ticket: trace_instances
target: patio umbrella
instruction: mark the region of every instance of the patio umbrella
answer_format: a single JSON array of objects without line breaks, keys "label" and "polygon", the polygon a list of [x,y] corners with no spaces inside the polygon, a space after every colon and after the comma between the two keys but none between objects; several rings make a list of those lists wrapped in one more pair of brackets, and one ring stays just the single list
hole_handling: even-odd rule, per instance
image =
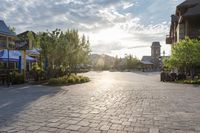
[{"label": "patio umbrella", "polygon": [[35,49],[31,50],[26,50],[27,55],[32,55],[33,56],[40,55],[40,53],[38,49]]},{"label": "patio umbrella", "polygon": [[[17,50],[9,50],[9,61],[14,62],[19,62],[19,57],[21,56],[21,52]],[[5,50],[0,50],[0,61],[7,62],[8,60],[8,50],[3,49]],[[38,60],[27,55],[26,56],[26,61],[29,62],[35,62]]]}]

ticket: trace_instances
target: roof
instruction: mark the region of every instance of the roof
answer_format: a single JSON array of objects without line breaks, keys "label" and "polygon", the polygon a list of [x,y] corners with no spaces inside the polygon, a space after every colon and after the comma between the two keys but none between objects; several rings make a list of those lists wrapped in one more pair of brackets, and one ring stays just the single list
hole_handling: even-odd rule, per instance
[{"label": "roof", "polygon": [[149,61],[139,61],[143,64],[148,65],[153,65],[153,63]]},{"label": "roof", "polygon": [[151,47],[161,47],[160,42],[153,42]]},{"label": "roof", "polygon": [[153,60],[152,56],[143,56],[141,61],[147,61],[151,62]]},{"label": "roof", "polygon": [[183,16],[187,17],[192,16],[200,15],[200,4],[199,4],[194,7],[188,9],[188,10]]},{"label": "roof", "polygon": [[200,3],[200,1],[198,0],[187,0],[185,1],[176,7],[179,8],[186,8],[194,6],[199,3]]},{"label": "roof", "polygon": [[23,32],[17,35],[19,37],[28,38],[28,33],[31,32],[33,35],[34,38],[36,36],[35,32],[31,31],[24,31],[26,32]]},{"label": "roof", "polygon": [[2,34],[8,36],[14,36],[15,38],[16,34],[10,31],[8,27],[3,20],[0,20],[0,34]]}]

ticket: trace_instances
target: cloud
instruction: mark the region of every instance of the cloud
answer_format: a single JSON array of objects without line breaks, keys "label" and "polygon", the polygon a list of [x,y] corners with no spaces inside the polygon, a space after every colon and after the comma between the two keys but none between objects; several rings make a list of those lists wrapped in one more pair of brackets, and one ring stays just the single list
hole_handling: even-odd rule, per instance
[{"label": "cloud", "polygon": [[112,53],[112,51],[127,49],[138,47],[143,48],[143,46],[150,46],[152,41],[159,41],[164,42],[165,36],[169,32],[169,28],[170,16],[175,10],[175,6],[184,0],[161,0],[157,1],[153,0],[88,0],[16,0],[2,0],[0,6],[0,19],[5,20],[7,24],[15,27],[18,33],[26,30],[43,31],[48,30],[46,29],[52,30],[58,28],[65,30],[69,28],[74,28],[79,29],[80,32],[90,36],[92,49],[93,51],[101,53]]},{"label": "cloud", "polygon": [[115,42],[111,42],[113,43],[107,43],[107,45],[103,44],[99,44],[92,46],[91,47],[92,51],[95,53],[104,53],[108,54],[112,52],[114,50],[120,50],[124,48],[123,45],[119,44],[121,43]]}]

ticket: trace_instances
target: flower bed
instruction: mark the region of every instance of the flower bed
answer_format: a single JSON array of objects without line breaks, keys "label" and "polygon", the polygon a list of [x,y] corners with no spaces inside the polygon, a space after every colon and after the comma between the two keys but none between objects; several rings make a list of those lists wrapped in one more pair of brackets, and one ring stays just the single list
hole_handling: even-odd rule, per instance
[{"label": "flower bed", "polygon": [[53,78],[48,81],[48,85],[59,86],[60,85],[64,85],[77,84],[89,82],[91,80],[87,77],[82,76],[78,75],[74,75],[74,74],[70,76],[69,77],[65,76],[57,78]]}]

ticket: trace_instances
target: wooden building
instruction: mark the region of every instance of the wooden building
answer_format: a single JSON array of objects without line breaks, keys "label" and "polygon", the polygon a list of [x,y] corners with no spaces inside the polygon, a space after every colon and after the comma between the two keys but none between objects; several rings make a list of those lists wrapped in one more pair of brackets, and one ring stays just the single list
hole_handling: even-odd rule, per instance
[{"label": "wooden building", "polygon": [[0,20],[0,49],[6,49],[10,48],[11,49],[13,48],[15,44],[16,34],[10,31],[9,29],[3,20]]},{"label": "wooden building", "polygon": [[151,48],[151,56],[143,56],[142,59],[140,63],[141,63],[142,70],[145,71],[153,71],[160,70],[161,64],[161,54],[160,50],[161,52],[161,47],[160,42],[153,42]]},{"label": "wooden building", "polygon": [[172,44],[172,46],[178,42],[182,39],[183,39],[187,36],[192,39],[200,37],[200,0],[187,0],[177,6],[175,14],[174,13],[171,17],[171,23],[170,32],[168,36],[167,34],[166,40],[166,44]]}]

